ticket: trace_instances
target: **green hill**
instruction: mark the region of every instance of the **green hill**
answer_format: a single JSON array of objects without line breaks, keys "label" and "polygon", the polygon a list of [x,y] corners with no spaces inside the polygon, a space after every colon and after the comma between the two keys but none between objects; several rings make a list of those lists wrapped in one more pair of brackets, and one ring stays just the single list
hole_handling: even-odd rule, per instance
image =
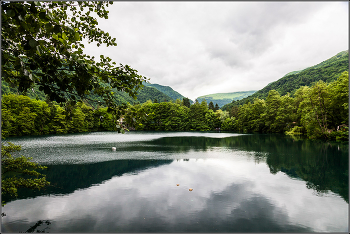
[{"label": "green hill", "polygon": [[131,103],[137,103],[135,102],[143,103],[147,101],[148,100],[152,100],[153,102],[156,98],[158,102],[170,101],[177,100],[160,91],[154,87],[144,86],[138,93],[136,101],[130,102]]},{"label": "green hill", "polygon": [[269,84],[262,89],[258,91],[252,95],[235,102],[235,105],[242,105],[248,101],[253,102],[255,98],[264,99],[267,97],[269,91],[273,89],[278,91],[281,95],[285,95],[288,93],[290,93],[292,97],[295,91],[302,86],[309,86],[318,81],[321,80],[327,83],[334,81],[338,78],[343,71],[349,71],[349,55],[348,50],[341,52],[334,56],[314,66],[298,71],[294,71],[287,74],[281,78],[276,81]]},{"label": "green hill", "polygon": [[249,96],[256,92],[257,91],[243,91],[239,92],[223,93],[218,93],[201,96],[196,99],[200,102],[204,99],[205,99],[207,103],[210,103],[211,100],[215,106],[216,102],[219,106],[220,107],[224,106],[226,104],[230,103],[234,100],[239,100],[241,99]]},{"label": "green hill", "polygon": [[[149,100],[155,101],[153,100],[157,99],[158,103],[159,102],[175,100],[157,89],[153,87],[144,86],[141,90],[138,91],[137,98],[136,100],[131,97],[126,93],[121,91],[114,90],[117,101],[117,104],[128,103],[132,104],[139,103],[143,103]],[[45,102],[46,96],[43,91],[41,91],[36,87],[35,87],[31,90],[27,90],[29,91],[25,94],[28,96],[33,99],[37,99],[36,98]],[[1,86],[1,94],[3,95],[11,93],[17,93],[17,89],[16,88],[12,88],[4,81],[2,81]],[[103,101],[102,98],[96,95],[89,95],[90,98],[99,101]]]},{"label": "green hill", "polygon": [[[174,100],[179,99],[179,100],[183,100],[184,96],[179,93],[171,88],[172,87],[166,86],[165,86],[157,84],[153,84],[145,82],[143,82],[143,85],[146,87],[151,87],[155,88],[161,92],[168,96]],[[192,100],[189,101],[193,102]]]}]

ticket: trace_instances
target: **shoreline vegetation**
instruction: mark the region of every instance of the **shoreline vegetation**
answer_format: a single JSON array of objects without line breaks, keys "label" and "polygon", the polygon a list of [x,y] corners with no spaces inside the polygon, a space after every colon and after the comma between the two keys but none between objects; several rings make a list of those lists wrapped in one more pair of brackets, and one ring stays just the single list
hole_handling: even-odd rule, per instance
[{"label": "shoreline vegetation", "polygon": [[266,100],[257,98],[252,103],[248,102],[240,106],[235,106],[225,111],[213,109],[204,99],[201,103],[197,101],[192,105],[185,101],[166,102],[154,103],[150,100],[142,104],[128,105],[125,115],[116,122],[107,107],[102,106],[94,108],[83,102],[66,102],[60,105],[48,100],[44,101],[32,99],[27,96],[12,94],[2,95],[2,138],[17,136],[54,134],[105,131],[114,131],[119,128],[141,131],[210,131],[217,130],[248,133],[284,133],[290,135],[303,135],[310,139],[319,139],[341,141],[348,141],[348,113],[349,107],[348,72],[343,72],[336,81],[327,84],[322,81],[315,82],[311,87],[305,86],[299,88],[292,97],[289,93],[281,97],[277,90],[270,90]]}]

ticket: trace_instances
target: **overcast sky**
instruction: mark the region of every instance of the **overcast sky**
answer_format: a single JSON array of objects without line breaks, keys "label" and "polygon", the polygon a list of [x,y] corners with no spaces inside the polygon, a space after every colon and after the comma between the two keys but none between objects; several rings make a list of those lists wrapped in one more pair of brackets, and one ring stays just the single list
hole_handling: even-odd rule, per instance
[{"label": "overcast sky", "polygon": [[117,39],[118,47],[98,47],[94,44],[87,45],[85,52],[96,57],[103,54],[112,58],[115,62],[129,65],[137,70],[139,74],[150,78],[150,82],[172,87],[176,91],[193,100],[198,97],[206,94],[256,90],[262,89],[269,83],[277,80],[289,72],[315,65],[347,49],[349,44],[349,7],[347,1],[338,2],[232,2],[116,2],[107,9],[110,11],[108,20],[99,20],[99,27],[108,32]]}]

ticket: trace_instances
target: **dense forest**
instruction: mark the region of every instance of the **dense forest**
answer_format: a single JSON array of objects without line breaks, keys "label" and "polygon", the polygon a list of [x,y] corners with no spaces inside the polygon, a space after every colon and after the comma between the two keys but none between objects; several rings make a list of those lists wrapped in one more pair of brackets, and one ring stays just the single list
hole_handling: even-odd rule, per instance
[{"label": "dense forest", "polygon": [[[174,100],[178,99],[183,100],[184,96],[179,93],[171,88],[172,87],[166,86],[165,86],[157,84],[152,84],[147,82],[143,82],[143,85],[147,87],[152,87],[158,90],[171,98],[167,100]],[[162,99],[157,99],[158,101],[162,101]],[[194,103],[192,102],[194,101],[190,100],[191,103]],[[140,103],[144,103],[142,102],[140,101]]]},{"label": "dense forest", "polygon": [[289,94],[281,96],[277,90],[270,90],[266,100],[257,98],[253,102],[249,102],[241,106],[235,106],[228,111],[216,110],[204,100],[200,104],[197,100],[192,106],[180,100],[159,103],[149,100],[142,104],[129,105],[125,117],[118,123],[114,122],[111,114],[103,107],[93,108],[82,102],[75,103],[67,102],[62,106],[54,102],[37,100],[25,96],[12,94],[2,96],[2,137],[15,136],[100,131],[115,131],[115,125],[123,124],[130,129],[152,131],[211,131],[217,129],[225,131],[272,133],[285,133],[293,135],[305,135],[310,139],[320,138],[334,140],[348,140],[348,99],[349,95],[348,84],[349,79],[348,72],[344,72],[335,81],[328,84],[322,81],[318,81],[310,87],[304,86],[298,89],[292,98]]}]

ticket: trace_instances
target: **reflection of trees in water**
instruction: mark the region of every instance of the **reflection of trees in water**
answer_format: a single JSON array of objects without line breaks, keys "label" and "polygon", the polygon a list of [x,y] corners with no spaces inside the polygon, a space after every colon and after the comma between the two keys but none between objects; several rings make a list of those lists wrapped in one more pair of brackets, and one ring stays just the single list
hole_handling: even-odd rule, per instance
[{"label": "reflection of trees in water", "polygon": [[271,173],[275,174],[280,171],[285,173],[292,178],[300,178],[307,182],[307,188],[313,189],[320,194],[325,193],[329,190],[340,195],[348,202],[348,145],[344,144],[293,138],[279,134],[253,134],[222,138],[194,137],[166,137],[142,143],[159,147],[163,145],[167,146],[167,149],[176,152],[187,152],[190,150],[200,150],[205,151],[215,147],[225,147],[249,152],[253,152],[255,162],[266,161]]},{"label": "reflection of trees in water", "polygon": [[[46,229],[49,229],[48,225],[52,224],[50,220],[40,220],[38,221],[26,231],[24,232],[27,233],[35,233],[33,232],[40,233],[46,233]],[[46,224],[48,226],[44,227],[46,228],[40,227],[44,229],[39,229],[39,228],[42,224]]]},{"label": "reflection of trees in water", "polygon": [[[266,161],[271,173],[275,174],[280,171],[285,173],[292,178],[300,178],[307,182],[307,187],[313,189],[318,192],[323,193],[329,190],[340,195],[348,202],[348,144],[328,143],[320,141],[303,140],[299,140],[279,134],[253,134],[222,138],[196,137],[164,137],[150,141],[138,142],[132,142],[128,145],[117,150],[129,151],[132,155],[132,151],[159,152],[189,152],[190,150],[201,151],[206,151],[216,147],[222,147],[242,151],[251,152],[256,162]],[[125,173],[130,173],[149,168],[171,163],[174,160],[117,160],[91,164],[67,165],[54,165],[48,166],[48,170],[43,172],[47,175],[47,180],[51,182],[52,186],[40,191],[25,191],[24,195],[20,194],[18,198],[34,197],[39,195],[48,194],[66,194],[71,193],[77,189],[83,189],[95,184],[99,184],[115,176],[120,176]],[[11,200],[5,197],[4,201]]]},{"label": "reflection of trees in water", "polygon": [[48,194],[68,194],[73,192],[78,189],[85,189],[95,184],[99,184],[110,179],[114,176],[120,176],[126,173],[135,173],[146,169],[163,165],[169,164],[174,160],[117,160],[115,161],[109,161],[91,164],[56,165],[49,165],[47,170],[43,171],[46,175],[47,180],[51,182],[51,185],[39,191],[35,190],[23,189],[19,191],[19,195],[17,198],[9,197],[3,197],[1,198],[8,202],[12,200],[20,199]]},{"label": "reflection of trees in water", "polygon": [[305,140],[299,141],[293,141],[293,139],[284,138],[279,140],[276,139],[275,143],[268,141],[265,144],[270,146],[270,152],[266,158],[266,162],[270,168],[270,172],[274,174],[279,171],[284,172],[291,177],[300,178],[307,182],[307,188],[313,189],[320,194],[325,193],[329,190],[340,195],[348,202],[348,145],[339,145],[336,143],[330,143],[318,141]]}]

